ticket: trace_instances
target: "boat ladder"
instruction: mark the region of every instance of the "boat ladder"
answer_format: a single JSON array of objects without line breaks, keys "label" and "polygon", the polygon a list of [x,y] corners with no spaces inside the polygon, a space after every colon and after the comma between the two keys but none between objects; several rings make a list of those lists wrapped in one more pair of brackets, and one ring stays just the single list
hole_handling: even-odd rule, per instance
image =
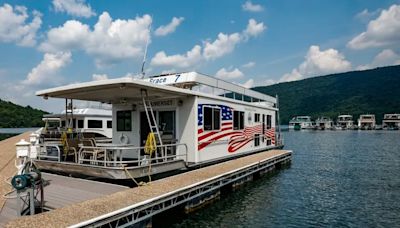
[{"label": "boat ladder", "polygon": [[143,89],[141,91],[143,104],[147,118],[149,126],[151,133],[155,134],[156,138],[156,142],[158,139],[158,144],[159,144],[161,148],[161,152],[163,155],[162,151],[163,145],[160,132],[159,129],[150,100],[149,101],[147,90]]}]

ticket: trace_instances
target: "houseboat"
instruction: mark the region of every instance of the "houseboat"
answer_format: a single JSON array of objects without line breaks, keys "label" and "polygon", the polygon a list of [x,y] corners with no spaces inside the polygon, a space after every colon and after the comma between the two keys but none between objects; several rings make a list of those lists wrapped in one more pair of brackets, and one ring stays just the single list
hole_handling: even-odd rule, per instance
[{"label": "houseboat", "polygon": [[332,119],[331,119],[328,117],[321,117],[316,120],[316,125],[317,129],[322,130],[329,129],[329,130],[333,128],[334,127],[334,123],[333,123]]},{"label": "houseboat", "polygon": [[302,129],[313,129],[314,127],[314,125],[312,121],[310,116],[296,116],[291,119],[289,123],[289,129],[299,130]]},{"label": "houseboat", "polygon": [[349,129],[354,129],[354,125],[353,116],[351,115],[339,115],[337,119],[337,122],[336,129],[340,129],[344,130]]},{"label": "houseboat", "polygon": [[394,130],[399,130],[400,128],[400,114],[384,114],[384,118],[382,122],[382,125],[383,129]]},{"label": "houseboat", "polygon": [[78,134],[82,134],[83,137],[90,138],[95,138],[99,140],[107,141],[112,139],[112,113],[111,106],[108,107],[101,104],[96,107],[90,107],[90,104],[86,107],[70,107],[60,113],[56,114],[48,114],[44,115],[42,119],[45,123],[45,127],[40,130],[40,136],[46,138],[60,138],[62,132],[69,129],[73,130]]},{"label": "houseboat", "polygon": [[376,124],[375,115],[371,114],[365,114],[360,116],[358,120],[358,128],[362,130],[370,130],[375,129]]},{"label": "houseboat", "polygon": [[[112,143],[99,143],[94,140],[65,131],[58,142],[36,142],[35,147],[38,152],[36,163],[40,169],[60,172],[72,175],[82,175],[101,178],[116,179],[127,179],[202,166],[283,146],[279,128],[278,99],[228,82],[195,72],[181,73],[155,76],[144,79],[126,78],[112,79],[75,84],[38,91],[36,94],[44,98],[65,98],[67,107],[73,100],[95,101],[112,105]],[[71,113],[67,114],[67,119],[73,119]]]}]

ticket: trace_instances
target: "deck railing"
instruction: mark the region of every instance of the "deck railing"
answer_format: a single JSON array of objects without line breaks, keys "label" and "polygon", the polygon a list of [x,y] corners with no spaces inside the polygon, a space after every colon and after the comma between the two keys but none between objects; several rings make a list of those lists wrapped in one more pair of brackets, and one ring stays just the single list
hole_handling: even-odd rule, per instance
[{"label": "deck railing", "polygon": [[[77,153],[77,161],[74,162],[75,164],[90,165],[106,167],[136,167],[147,166],[151,164],[156,164],[169,162],[181,159],[187,161],[188,151],[188,146],[184,143],[176,143],[174,144],[165,144],[156,146],[152,158],[149,154],[144,154],[145,146],[140,146],[142,147],[127,145],[113,145],[109,146],[105,144],[101,146],[81,146]],[[62,161],[61,156],[63,156],[60,145],[54,144],[46,144],[42,145],[45,149],[38,154],[38,160],[50,160],[60,162]],[[134,159],[127,160],[127,153],[135,155]],[[48,150],[46,149],[52,148],[50,155]],[[183,150],[179,147],[183,147]]]}]

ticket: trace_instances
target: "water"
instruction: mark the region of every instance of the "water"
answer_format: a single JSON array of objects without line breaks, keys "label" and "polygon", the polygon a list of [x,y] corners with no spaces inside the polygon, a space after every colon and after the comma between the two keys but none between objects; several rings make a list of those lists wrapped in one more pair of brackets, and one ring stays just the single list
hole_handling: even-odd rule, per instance
[{"label": "water", "polygon": [[176,222],[173,226],[178,227],[328,227],[400,227],[400,131],[302,131],[300,132],[284,132],[286,148],[294,151],[291,166],[272,175],[250,183],[239,190],[228,195],[212,205],[207,207]]},{"label": "water", "polygon": [[0,128],[0,134],[19,134],[29,131],[35,131],[40,128],[36,127],[38,128]]}]

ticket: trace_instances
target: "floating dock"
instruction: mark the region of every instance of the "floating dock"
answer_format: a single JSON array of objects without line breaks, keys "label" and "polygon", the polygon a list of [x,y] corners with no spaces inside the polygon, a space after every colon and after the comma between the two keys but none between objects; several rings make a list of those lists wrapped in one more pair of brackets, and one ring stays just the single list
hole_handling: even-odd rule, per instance
[{"label": "floating dock", "polygon": [[[118,192],[82,202],[71,204],[67,206],[36,215],[21,217],[8,223],[7,227],[83,227],[87,226],[96,227],[107,225],[114,227],[124,227],[143,222],[148,221],[155,215],[162,212],[180,205],[185,205],[188,207],[197,207],[199,203],[206,201],[213,195],[218,195],[221,188],[227,186],[233,187],[246,181],[251,180],[253,176],[268,172],[282,165],[291,161],[291,151],[279,150],[270,150],[224,162],[214,165],[151,182],[146,185]],[[48,194],[45,189],[45,200]],[[75,195],[78,193],[69,193]]]}]

